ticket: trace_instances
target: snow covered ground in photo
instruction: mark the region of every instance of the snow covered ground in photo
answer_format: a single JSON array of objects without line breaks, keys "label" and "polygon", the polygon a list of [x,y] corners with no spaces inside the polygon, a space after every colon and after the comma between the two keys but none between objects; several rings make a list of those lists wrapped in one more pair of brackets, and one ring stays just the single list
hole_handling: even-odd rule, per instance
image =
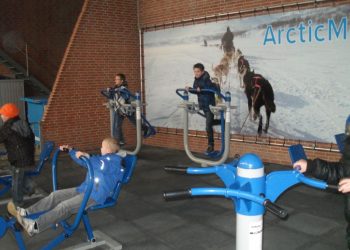
[{"label": "snow covered ground in photo", "polygon": [[[340,10],[336,8],[311,10],[298,12],[292,12],[287,15],[278,14],[183,27],[164,30],[146,32],[144,36],[145,66],[145,88],[147,107],[147,116],[152,125],[173,128],[183,128],[182,111],[176,106],[182,101],[175,93],[175,89],[193,85],[193,77],[192,66],[199,61],[204,64],[209,74],[213,76],[212,67],[218,64],[223,55],[219,47],[221,37],[229,26],[235,35],[234,42],[235,47],[240,49],[248,60],[252,69],[269,80],[275,92],[276,113],[272,113],[268,135],[275,137],[279,137],[334,142],[334,134],[343,132],[345,120],[350,113],[350,66],[349,62],[350,48],[350,40],[336,39],[331,41],[299,43],[297,39],[298,34],[293,34],[297,41],[294,45],[284,42],[280,45],[269,44],[264,47],[263,42],[267,24],[281,22],[284,28],[299,24],[284,24],[289,20],[302,20],[306,23],[310,18],[315,23],[324,21],[324,16],[337,17],[344,15],[349,16],[349,4]],[[248,113],[247,100],[243,90],[239,86],[237,70],[232,63],[231,68],[222,91],[230,91],[232,95],[232,105],[237,106],[231,113],[231,133],[239,133]],[[205,130],[205,119],[197,115],[191,115],[190,120],[190,129]],[[241,132],[245,134],[256,134],[258,123],[248,118]],[[208,41],[208,47],[203,46],[204,39]],[[191,94],[191,100],[197,101],[197,97]],[[328,30],[324,30],[321,34],[326,37]],[[265,111],[263,107],[261,111],[265,120]]]}]

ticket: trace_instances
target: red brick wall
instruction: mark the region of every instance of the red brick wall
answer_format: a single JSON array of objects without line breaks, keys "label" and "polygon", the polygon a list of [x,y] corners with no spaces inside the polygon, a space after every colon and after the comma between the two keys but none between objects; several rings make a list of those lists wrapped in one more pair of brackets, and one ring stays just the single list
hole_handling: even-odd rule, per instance
[{"label": "red brick wall", "polygon": [[55,80],[57,71],[77,18],[80,12],[84,0],[27,0],[23,1],[13,0],[0,0],[0,48],[5,50],[15,61],[24,67],[26,66],[25,54],[25,43],[28,43],[29,67],[29,72],[37,78],[48,87],[51,88]]},{"label": "red brick wall", "polygon": [[[63,57],[44,117],[42,127],[45,140],[54,140],[57,144],[68,143],[83,149],[96,149],[100,144],[103,138],[110,134],[108,109],[102,104],[106,101],[100,94],[100,90],[113,85],[115,73],[124,72],[127,76],[131,90],[139,89],[140,75],[139,39],[137,17],[137,2],[133,0],[85,0],[82,9]],[[126,129],[127,143],[134,144],[134,129],[130,130]],[[125,122],[125,126],[129,126],[129,122]]]},{"label": "red brick wall", "polygon": [[[257,9],[276,6],[286,5],[290,3],[300,2],[311,2],[309,1],[298,1],[292,0],[288,1],[246,0],[242,1],[224,0],[217,1],[207,0],[178,0],[174,1],[160,0],[140,0],[140,23],[144,30],[154,29],[154,26],[161,25],[160,29],[164,28],[164,24],[169,24],[183,20],[234,12],[247,10],[256,8]],[[264,161],[286,164],[290,163],[287,149],[288,145],[299,143],[299,141],[287,140],[287,141],[264,137],[260,138],[250,137],[245,136],[245,141],[250,141],[249,143],[245,142],[238,142],[244,138],[237,135],[232,135],[230,154],[233,155],[237,153],[242,154],[246,152],[253,152],[259,154]],[[146,144],[172,148],[183,149],[183,141],[182,132],[164,128],[157,128],[160,132],[153,138],[145,141]],[[310,147],[305,151],[310,158],[320,157],[329,160],[335,161],[339,159],[340,154],[329,149],[331,145],[312,142],[300,142],[304,145]],[[203,152],[206,148],[207,138],[203,137],[190,137],[190,143],[192,151]],[[350,1],[329,1],[326,3],[318,4],[318,6],[333,5],[349,3]],[[314,8],[314,4],[308,5],[300,5],[300,8]],[[233,15],[229,16],[222,16],[221,19],[234,18],[240,17]],[[283,8],[276,8],[269,12],[282,12]],[[268,13],[266,11],[256,11],[256,15]],[[296,9],[296,7],[291,8],[285,7],[284,11]],[[215,18],[209,18],[205,21],[215,21]],[[170,28],[172,25],[165,25],[165,28]],[[220,141],[216,140],[216,145],[220,145]],[[253,15],[253,13],[242,15],[244,16]],[[191,25],[192,21],[186,23],[186,25]],[[336,149],[336,145],[332,145],[332,149]],[[316,150],[313,148],[320,148],[325,150]],[[276,145],[269,145],[269,141]],[[198,22],[204,22],[203,20]]]}]

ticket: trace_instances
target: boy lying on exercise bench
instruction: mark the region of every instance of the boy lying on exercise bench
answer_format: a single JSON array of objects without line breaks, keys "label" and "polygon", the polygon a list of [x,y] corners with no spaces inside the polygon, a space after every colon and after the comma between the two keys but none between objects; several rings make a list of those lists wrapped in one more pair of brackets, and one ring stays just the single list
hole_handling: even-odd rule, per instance
[{"label": "boy lying on exercise bench", "polygon": [[[85,180],[80,186],[61,190],[54,191],[48,196],[27,208],[16,207],[13,202],[9,202],[7,207],[10,214],[16,217],[18,221],[29,235],[32,236],[45,230],[52,225],[70,217],[72,215],[77,213],[83,200],[88,181],[88,175]],[[94,186],[86,207],[104,203],[107,197],[109,197],[117,183],[117,178],[121,168],[122,152],[118,153],[119,149],[119,144],[114,138],[107,138],[102,141],[101,155],[90,155],[81,151],[77,151],[68,145],[60,146],[61,151],[68,150],[71,157],[78,164],[85,167],[84,162],[79,158],[82,156],[88,157],[94,170]],[[36,219],[25,218],[27,215],[37,213],[42,211],[47,211]]]}]

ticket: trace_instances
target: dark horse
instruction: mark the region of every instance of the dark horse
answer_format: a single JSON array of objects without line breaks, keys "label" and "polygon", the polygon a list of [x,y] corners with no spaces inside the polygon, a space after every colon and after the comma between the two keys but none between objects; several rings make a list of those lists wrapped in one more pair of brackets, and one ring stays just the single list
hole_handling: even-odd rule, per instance
[{"label": "dark horse", "polygon": [[274,101],[274,94],[273,89],[269,81],[265,79],[262,75],[256,74],[248,69],[246,69],[243,79],[245,89],[245,93],[247,97],[248,101],[248,107],[250,114],[253,107],[253,117],[255,121],[259,116],[259,121],[258,134],[261,135],[262,131],[263,116],[260,113],[260,108],[265,105],[266,115],[266,122],[265,127],[263,131],[266,133],[268,132],[270,118],[271,112],[276,112],[276,107]]}]

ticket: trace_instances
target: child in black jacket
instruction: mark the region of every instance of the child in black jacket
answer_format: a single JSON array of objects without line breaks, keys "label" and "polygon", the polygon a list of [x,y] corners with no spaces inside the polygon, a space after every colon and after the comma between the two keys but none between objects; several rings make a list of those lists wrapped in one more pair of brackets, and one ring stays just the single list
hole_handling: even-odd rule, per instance
[{"label": "child in black jacket", "polygon": [[301,172],[310,175],[315,178],[323,180],[330,184],[338,184],[338,191],[344,194],[345,209],[344,210],[345,218],[348,224],[346,232],[348,233],[346,235],[348,247],[350,250],[350,114],[346,123],[345,133],[346,135],[344,143],[344,150],[342,153],[342,157],[339,162],[329,162],[318,158],[313,160],[300,160],[294,163],[292,167],[299,167]]},{"label": "child in black jacket", "polygon": [[15,104],[7,103],[0,108],[0,115],[4,123],[2,127],[0,127],[0,143],[4,143],[7,153],[9,163],[10,162],[12,169],[12,198],[14,203],[19,206],[23,204],[23,192],[32,193],[34,188],[29,179],[25,179],[24,173],[26,169],[34,166],[34,154],[35,150],[34,143],[34,135],[27,122],[20,119],[19,116],[19,110]]}]

